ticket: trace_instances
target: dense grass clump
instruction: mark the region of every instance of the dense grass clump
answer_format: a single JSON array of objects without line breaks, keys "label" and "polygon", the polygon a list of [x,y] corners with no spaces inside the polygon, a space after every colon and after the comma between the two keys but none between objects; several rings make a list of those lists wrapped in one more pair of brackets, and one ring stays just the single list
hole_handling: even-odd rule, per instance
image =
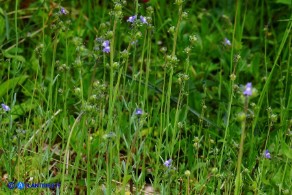
[{"label": "dense grass clump", "polygon": [[197,1],[179,0],[171,1],[161,0],[125,1],[121,0],[103,1],[57,1],[9,0],[0,2],[0,96],[1,100],[0,115],[0,173],[1,177],[0,194],[32,193],[37,194],[292,194],[292,100],[291,31],[292,23],[291,0],[267,1]]}]

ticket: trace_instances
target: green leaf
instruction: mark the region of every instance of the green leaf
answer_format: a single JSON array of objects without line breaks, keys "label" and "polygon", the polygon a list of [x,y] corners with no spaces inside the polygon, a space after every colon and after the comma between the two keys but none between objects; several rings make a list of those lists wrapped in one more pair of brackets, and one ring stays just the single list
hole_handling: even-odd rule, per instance
[{"label": "green leaf", "polygon": [[4,52],[4,56],[7,58],[15,59],[22,62],[25,62],[25,58],[23,56],[19,55],[14,55],[7,52]]},{"label": "green leaf", "polygon": [[281,147],[280,154],[282,154],[286,156],[287,158],[292,159],[292,149],[290,148],[289,147],[285,142],[282,142]]},{"label": "green leaf", "polygon": [[[0,17],[0,35],[4,35],[5,27],[5,20],[1,15]],[[5,38],[5,36],[0,36],[0,43],[2,43]]]},{"label": "green leaf", "polygon": [[279,184],[280,183],[281,183],[282,176],[283,174],[282,167],[279,167],[277,172],[271,179],[271,180],[274,184],[275,185]]},{"label": "green leaf", "polygon": [[193,171],[199,169],[203,167],[206,167],[206,163],[200,162],[198,163],[194,166]]},{"label": "green leaf", "polygon": [[0,85],[0,98],[7,93],[10,89],[14,88],[19,84],[21,84],[29,77],[26,75],[22,76],[21,76],[10,79],[6,81]]}]

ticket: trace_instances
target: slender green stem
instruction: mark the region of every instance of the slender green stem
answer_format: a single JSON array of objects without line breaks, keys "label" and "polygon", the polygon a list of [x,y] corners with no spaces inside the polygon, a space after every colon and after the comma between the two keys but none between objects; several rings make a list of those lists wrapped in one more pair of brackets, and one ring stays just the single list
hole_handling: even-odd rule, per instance
[{"label": "slender green stem", "polygon": [[[115,16],[113,27],[113,35],[110,44],[110,86],[109,105],[108,122],[107,129],[107,133],[108,133],[113,130],[113,111],[115,103],[114,100],[115,93],[114,86],[114,73],[115,75],[114,68],[114,64],[115,44],[115,33],[118,20],[117,16]],[[111,194],[111,172],[112,166],[111,168],[112,162],[112,144],[111,141],[108,147],[108,153],[107,157],[110,159],[107,159],[107,194]]]},{"label": "slender green stem", "polygon": [[[174,66],[175,65],[171,64],[168,86],[166,104],[166,111],[167,115],[166,120],[166,126],[169,127],[170,127],[169,120],[170,122],[170,103],[172,87],[172,82],[174,70]],[[173,42],[173,46],[172,53],[171,57],[174,58],[176,57],[176,48],[179,29],[181,23],[182,17],[182,4],[179,5],[178,15],[178,19],[175,32],[174,35]],[[173,133],[172,135],[173,137],[177,136],[175,135],[177,124],[174,124],[173,131],[172,131]],[[170,156],[172,156],[174,144],[171,144],[170,149]]]},{"label": "slender green stem", "polygon": [[[150,33],[146,33],[148,34],[147,43],[147,55],[146,59],[147,57],[146,68],[146,74],[144,90],[144,98],[143,102],[145,102],[145,105],[148,101],[147,102],[148,94],[148,90],[149,78],[150,72],[151,56],[151,37]],[[147,104],[146,109],[148,106]]]},{"label": "slender green stem", "polygon": [[146,36],[147,38],[147,33],[144,34],[144,39],[143,39],[144,41],[142,49],[141,61],[140,66],[139,73],[140,73],[139,77],[138,92],[138,102],[140,102],[139,100],[141,96],[142,92],[141,94],[142,86],[141,88],[142,79],[143,75],[144,77],[143,67],[144,61],[144,57],[145,49],[147,41]]},{"label": "slender green stem", "polygon": [[[87,147],[86,145],[87,151],[87,178],[86,176],[87,180],[86,183],[87,189],[87,193],[90,194],[92,193],[90,193],[91,191],[91,175],[90,177],[91,173],[91,157],[90,152],[91,154],[90,147],[91,147],[90,136],[87,136]],[[87,135],[90,135],[88,132]]]},{"label": "slender green stem", "polygon": [[235,182],[235,195],[239,195],[240,193],[240,187],[242,183],[241,168],[242,159],[244,147],[245,130],[246,124],[246,118],[248,106],[248,98],[246,95],[245,99],[245,103],[244,110],[245,116],[244,120],[242,124],[242,129],[240,142],[239,149],[237,165],[237,172]]},{"label": "slender green stem", "polygon": [[[219,163],[219,172],[220,172],[222,167],[223,155],[225,151],[225,146],[227,141],[227,137],[229,134],[229,123],[230,119],[231,111],[233,100],[234,92],[233,88],[234,82],[235,79],[231,79],[229,87],[229,91],[230,93],[228,106],[227,113],[227,117],[225,129],[223,144],[221,151],[221,153]],[[230,73],[233,73],[233,76],[236,76],[236,64],[233,68],[233,62],[235,42],[236,26],[237,28],[239,9],[240,11],[240,1],[238,1],[237,4],[236,9],[235,20],[232,38],[232,46],[230,58]]]}]

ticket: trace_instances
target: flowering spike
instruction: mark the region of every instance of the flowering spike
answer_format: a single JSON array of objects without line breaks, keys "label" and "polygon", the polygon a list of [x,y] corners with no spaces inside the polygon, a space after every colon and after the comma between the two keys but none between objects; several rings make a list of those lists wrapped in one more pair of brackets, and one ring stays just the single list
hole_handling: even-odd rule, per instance
[{"label": "flowering spike", "polygon": [[242,93],[246,96],[251,96],[252,94],[252,83],[250,82],[246,84],[245,91]]}]

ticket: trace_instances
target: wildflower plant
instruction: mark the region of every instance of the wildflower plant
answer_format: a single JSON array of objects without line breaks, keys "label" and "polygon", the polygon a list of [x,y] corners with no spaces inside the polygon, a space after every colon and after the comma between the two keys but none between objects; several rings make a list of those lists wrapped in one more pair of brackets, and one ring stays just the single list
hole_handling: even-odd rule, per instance
[{"label": "wildflower plant", "polygon": [[[240,143],[238,155],[237,164],[237,172],[235,182],[235,194],[240,194],[240,188],[242,181],[241,166],[243,154],[244,146],[245,133],[246,123],[246,117],[244,117],[244,119],[242,122],[242,129]],[[245,96],[244,112],[245,116],[247,115],[248,105],[248,97],[252,95],[252,83],[250,82],[246,84],[245,89],[243,92],[243,93]]]},{"label": "wildflower plant", "polygon": [[251,1],[239,1],[234,4],[215,6],[204,0],[194,4],[187,0],[163,1],[136,0],[132,1],[118,0],[93,2],[76,0],[51,3],[47,0],[40,4],[23,1],[13,2],[4,0],[0,10],[0,58],[0,97],[2,101],[0,109],[0,173],[2,181],[0,191],[6,194],[13,192],[5,185],[15,181],[43,182],[50,181],[60,182],[60,189],[34,189],[40,193],[58,191],[62,194],[78,194],[82,190],[89,194],[150,194],[147,187],[152,187],[152,194],[246,194],[250,193],[261,194],[273,192],[291,194],[290,152],[291,138],[291,112],[290,61],[291,45],[289,41],[292,22],[290,14],[284,1],[268,2],[255,6]]}]

